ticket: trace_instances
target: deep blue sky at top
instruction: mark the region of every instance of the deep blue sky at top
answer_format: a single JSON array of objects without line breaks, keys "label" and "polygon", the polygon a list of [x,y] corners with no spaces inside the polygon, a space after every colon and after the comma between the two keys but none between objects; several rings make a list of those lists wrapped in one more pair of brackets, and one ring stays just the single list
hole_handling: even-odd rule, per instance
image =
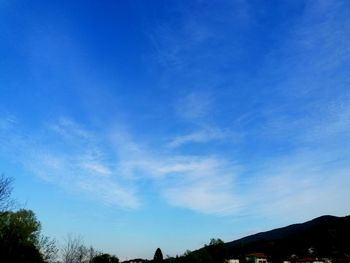
[{"label": "deep blue sky at top", "polygon": [[344,215],[349,213],[347,186],[350,182],[350,120],[350,64],[350,4],[346,1],[107,1],[14,1],[0,1],[0,172],[15,178],[15,198],[36,212],[46,234],[55,237],[63,244],[66,232],[80,233],[87,243],[122,257],[150,257],[159,245],[170,255],[199,247],[211,237],[219,237],[228,241],[246,234],[308,219],[324,214]]},{"label": "deep blue sky at top", "polygon": [[[83,107],[68,107],[73,104],[80,90],[86,91],[87,104],[97,103],[94,110],[108,122],[112,116],[101,107],[105,102],[104,93],[118,94],[109,101],[112,105],[116,102],[133,106],[128,108],[136,119],[143,119],[138,112],[146,109],[158,117],[165,114],[159,111],[159,103],[161,108],[170,111],[166,101],[174,95],[187,94],[189,87],[196,89],[215,89],[217,96],[226,97],[227,91],[219,92],[229,85],[245,85],[237,91],[241,98],[255,96],[260,90],[255,83],[251,83],[267,54],[293,30],[294,14],[302,12],[303,1],[294,3],[290,6],[282,7],[275,3],[263,3],[264,8],[274,10],[266,14],[258,9],[254,11],[258,16],[252,25],[244,25],[244,14],[238,14],[229,9],[233,3],[210,3],[196,4],[177,1],[144,3],[136,1],[128,3],[111,1],[105,2],[90,1],[67,3],[59,1],[44,5],[40,2],[25,3],[24,2],[5,3],[18,12],[3,12],[2,16],[11,24],[10,28],[3,23],[5,34],[9,41],[5,41],[3,51],[8,63],[9,72],[3,71],[11,79],[15,73],[22,77],[18,82],[30,81],[28,85],[21,85],[21,91],[15,100],[39,114],[48,114],[52,111],[64,111],[75,116],[87,116]],[[179,54],[179,58],[153,57],[158,48],[168,49],[176,55],[176,50],[172,51],[170,35],[178,28],[195,27],[197,23],[204,23],[193,38],[209,38],[204,45],[191,43],[187,32],[176,33],[183,43],[178,43],[195,54]],[[107,76],[106,83],[96,83],[99,87],[72,87],[74,75],[83,84],[91,78],[101,78]],[[222,105],[244,112],[242,107],[252,107],[241,102],[242,105]],[[39,75],[33,76],[31,68],[40,62]],[[158,31],[166,35],[164,40],[155,39]],[[188,16],[193,25],[186,25],[183,16]],[[28,56],[28,48],[37,49],[40,53],[34,52]],[[47,100],[35,100],[39,96],[47,96]],[[210,75],[213,79],[211,85],[206,84]],[[22,39],[31,39],[34,43],[25,43]],[[165,86],[160,84],[163,78],[167,77]],[[56,72],[63,69],[69,76]],[[206,36],[206,30],[212,30],[211,36]],[[164,71],[172,71],[168,76],[164,77]],[[81,73],[90,76],[82,80]],[[209,60],[206,65],[201,62],[205,59]],[[12,83],[18,86],[23,83]],[[45,107],[49,111],[41,111]],[[285,17],[291,17],[286,22]],[[217,84],[219,77],[221,84]],[[186,71],[187,67],[193,70]]]}]

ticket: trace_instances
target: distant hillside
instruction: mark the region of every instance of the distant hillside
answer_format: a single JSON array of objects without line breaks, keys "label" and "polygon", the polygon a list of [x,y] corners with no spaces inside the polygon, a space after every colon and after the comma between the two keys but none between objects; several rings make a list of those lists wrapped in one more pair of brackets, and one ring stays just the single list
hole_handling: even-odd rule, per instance
[{"label": "distant hillside", "polygon": [[244,261],[239,262],[253,263],[253,261],[245,259],[245,255],[252,253],[265,253],[268,257],[268,262],[276,263],[280,263],[289,258],[290,256],[295,255],[293,262],[298,262],[296,259],[315,257],[322,258],[331,258],[334,263],[346,263],[350,262],[350,216],[343,217],[327,216],[323,216],[304,223],[296,224],[281,228],[248,236],[234,241],[225,243],[219,239],[211,239],[209,244],[201,248],[194,251],[188,251],[182,256],[174,258],[168,258],[163,261],[167,263],[225,263],[225,259],[234,258],[238,258]]},{"label": "distant hillside", "polygon": [[343,217],[327,216],[323,216],[304,223],[296,224],[281,228],[248,236],[231,242],[225,243],[229,256],[234,257],[242,256],[247,253],[258,252],[263,252],[271,256],[275,259],[279,259],[284,258],[288,255],[294,254],[298,256],[310,256],[309,248],[313,248],[313,255],[319,257],[343,257],[350,254],[350,216]]}]

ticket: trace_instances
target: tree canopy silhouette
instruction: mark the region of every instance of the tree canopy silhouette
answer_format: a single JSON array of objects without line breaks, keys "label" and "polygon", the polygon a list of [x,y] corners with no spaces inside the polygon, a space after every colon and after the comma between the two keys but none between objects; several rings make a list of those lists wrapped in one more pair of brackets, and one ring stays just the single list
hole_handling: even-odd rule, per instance
[{"label": "tree canopy silhouette", "polygon": [[163,260],[163,256],[162,252],[160,248],[157,248],[154,255],[153,261],[157,263],[158,262],[162,262]]},{"label": "tree canopy silhouette", "polygon": [[119,259],[115,256],[107,254],[96,255],[92,260],[92,263],[119,263]]},{"label": "tree canopy silhouette", "polygon": [[0,262],[19,262],[36,263],[43,262],[42,256],[39,250],[40,224],[32,211],[22,209],[16,212],[11,212],[9,211],[0,213]]}]

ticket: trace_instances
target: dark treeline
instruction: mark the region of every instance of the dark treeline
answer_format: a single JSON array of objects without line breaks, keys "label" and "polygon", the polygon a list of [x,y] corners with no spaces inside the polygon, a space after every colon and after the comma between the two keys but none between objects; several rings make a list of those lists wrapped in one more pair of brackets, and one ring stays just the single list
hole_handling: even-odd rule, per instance
[{"label": "dark treeline", "polygon": [[192,252],[188,250],[181,256],[172,257],[168,257],[165,259],[163,259],[163,255],[161,249],[157,248],[155,252],[153,260],[135,259],[122,262],[125,263],[158,263],[162,262],[167,263],[223,263],[227,258],[226,248],[224,242],[219,239],[211,239],[208,245],[206,245],[202,248],[198,250]]},{"label": "dark treeline", "polygon": [[227,258],[227,250],[225,245],[223,241],[219,239],[214,239],[214,238],[210,240],[209,244],[206,245],[202,248],[192,252],[188,250],[184,253],[184,255],[165,259],[164,262],[171,263],[205,263],[203,262],[210,263],[224,263]]}]

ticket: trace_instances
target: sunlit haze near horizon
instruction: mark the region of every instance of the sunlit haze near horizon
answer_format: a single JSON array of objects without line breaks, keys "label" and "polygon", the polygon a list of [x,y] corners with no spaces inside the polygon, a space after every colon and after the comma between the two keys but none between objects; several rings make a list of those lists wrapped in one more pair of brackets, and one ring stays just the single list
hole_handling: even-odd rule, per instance
[{"label": "sunlit haze near horizon", "polygon": [[174,256],[201,247],[212,238],[230,241],[253,233],[304,221],[326,214],[341,216],[350,214],[350,1],[315,0],[259,1],[238,0],[226,1],[88,1],[10,1],[0,1],[0,173],[14,179],[14,197],[20,207],[34,210],[45,234],[57,240],[62,247],[69,232],[81,236],[86,244],[124,259],[137,258],[152,258],[157,247],[161,248],[164,255]]}]

